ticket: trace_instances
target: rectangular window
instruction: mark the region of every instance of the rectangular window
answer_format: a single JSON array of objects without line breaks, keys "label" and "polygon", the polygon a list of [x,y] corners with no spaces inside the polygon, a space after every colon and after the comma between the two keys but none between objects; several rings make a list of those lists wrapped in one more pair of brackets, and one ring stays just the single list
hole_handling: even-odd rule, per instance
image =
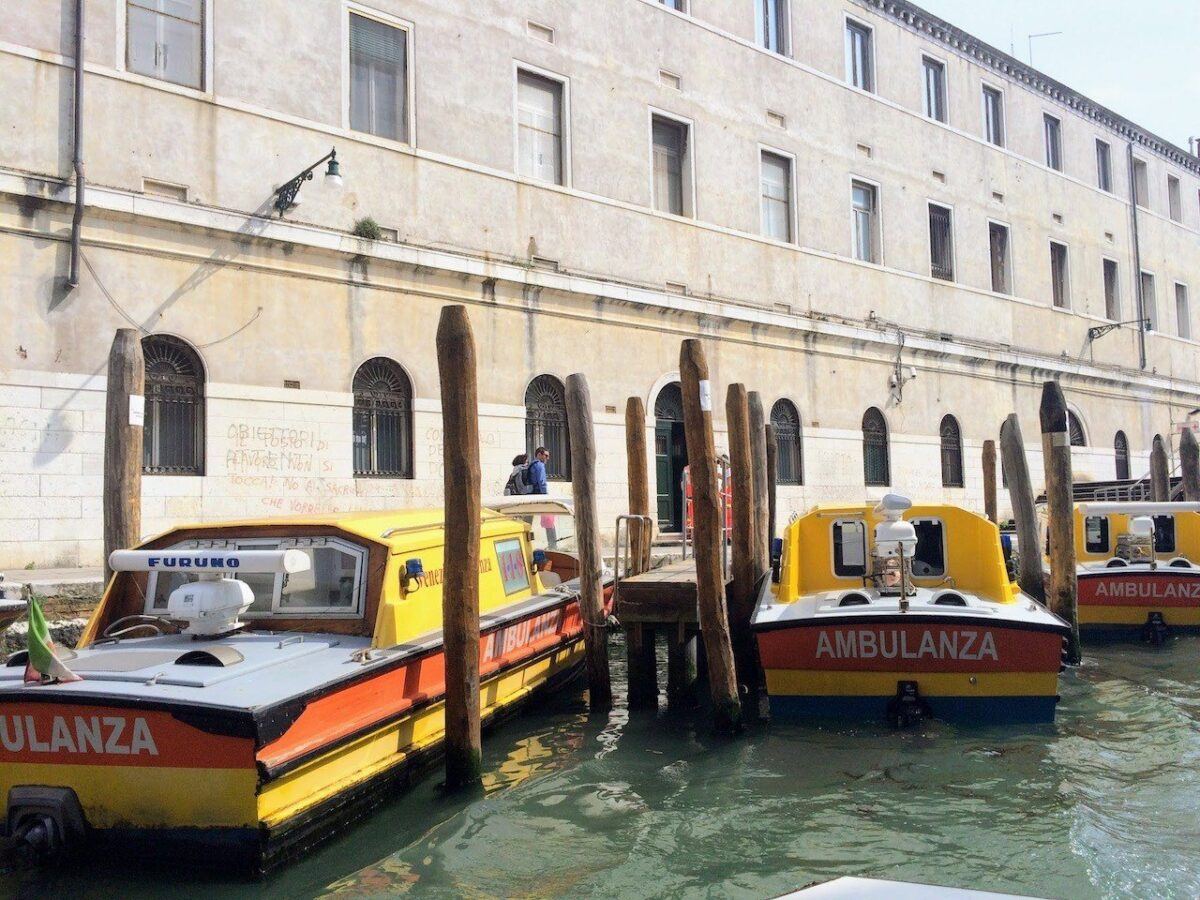
[{"label": "rectangular window", "polygon": [[840,577],[860,577],[866,575],[866,536],[865,523],[860,520],[844,520],[833,523],[834,573]]},{"label": "rectangular window", "polygon": [[1107,192],[1112,192],[1111,152],[1109,143],[1097,139],[1096,144],[1097,174],[1097,183],[1099,188]]},{"label": "rectangular window", "polygon": [[670,8],[681,12],[685,12],[685,0],[659,0],[660,3]]},{"label": "rectangular window", "polygon": [[1070,305],[1070,295],[1068,261],[1068,248],[1063,244],[1052,241],[1050,245],[1050,257],[1053,304],[1056,308],[1067,309]]},{"label": "rectangular window", "polygon": [[788,50],[787,42],[788,34],[788,0],[755,0],[758,39],[762,47],[779,54],[786,54]]},{"label": "rectangular window", "polygon": [[926,116],[940,122],[947,122],[946,78],[945,65],[940,61],[927,57],[923,57],[922,61],[924,97],[924,112]]},{"label": "rectangular window", "polygon": [[1009,237],[1009,227],[992,221],[989,225],[989,241],[990,263],[992,290],[997,293],[1012,294],[1011,263]]},{"label": "rectangular window", "polygon": [[1150,209],[1149,196],[1149,186],[1147,166],[1143,160],[1135,159],[1133,163],[1133,171],[1134,175],[1133,182],[1134,201],[1138,206],[1146,209]]},{"label": "rectangular window", "polygon": [[407,31],[352,12],[350,16],[350,129],[402,142],[408,142]]},{"label": "rectangular window", "polygon": [[1187,287],[1183,284],[1175,283],[1175,299],[1177,323],[1177,332],[1179,337],[1191,339],[1190,319],[1190,307]]},{"label": "rectangular window", "polygon": [[1106,554],[1109,550],[1109,533],[1107,516],[1090,516],[1085,518],[1085,548],[1088,553]]},{"label": "rectangular window", "polygon": [[932,277],[947,281],[954,281],[954,273],[952,219],[952,212],[949,208],[934,204],[929,204],[929,222],[931,269]]},{"label": "rectangular window", "polygon": [[854,259],[875,263],[880,262],[879,246],[877,193],[875,187],[857,180],[852,182],[852,234]]},{"label": "rectangular window", "polygon": [[863,90],[873,92],[875,88],[873,67],[872,32],[870,28],[855,22],[847,21],[845,35],[846,79],[849,84]]},{"label": "rectangular window", "polygon": [[1182,206],[1180,182],[1177,177],[1169,175],[1167,180],[1168,188],[1169,212],[1170,217],[1173,221],[1182,222]]},{"label": "rectangular window", "polygon": [[781,155],[763,150],[761,154],[761,201],[762,231],[765,236],[787,242],[792,241],[792,175],[791,160]]},{"label": "rectangular window", "polygon": [[494,541],[494,547],[505,594],[510,595],[529,588],[529,570],[522,548],[520,539],[513,539]]},{"label": "rectangular window", "polygon": [[1003,97],[1000,90],[985,85],[982,90],[984,125],[984,132],[986,140],[994,145],[1003,147],[1005,143],[1005,131]]},{"label": "rectangular window", "polygon": [[517,76],[518,150],[518,171],[521,175],[556,184],[563,184],[563,86],[561,82],[519,69]]},{"label": "rectangular window", "polygon": [[653,182],[653,205],[656,210],[676,215],[690,215],[687,193],[687,178],[689,125],[658,115],[653,115],[652,120]]},{"label": "rectangular window", "polygon": [[[912,558],[912,573],[915,578],[943,577],[946,573],[946,554],[945,529],[942,521],[935,518],[915,518],[911,520],[917,539],[917,545]],[[957,486],[962,486],[961,469]]]},{"label": "rectangular window", "polygon": [[1154,549],[1156,553],[1174,553],[1176,549],[1175,524],[1175,515],[1158,515],[1153,517],[1154,527]]},{"label": "rectangular window", "polygon": [[1044,114],[1045,160],[1047,166],[1055,170],[1062,171],[1061,121],[1057,118],[1048,114]]},{"label": "rectangular window", "polygon": [[1143,271],[1140,276],[1142,311],[1145,322],[1145,330],[1154,331],[1158,329],[1158,322],[1155,291],[1155,280],[1153,274]]},{"label": "rectangular window", "polygon": [[128,71],[200,90],[203,86],[204,50],[204,0],[126,0],[126,66]]},{"label": "rectangular window", "polygon": [[1119,292],[1118,267],[1117,262],[1107,259],[1103,259],[1103,271],[1105,306],[1105,316],[1112,321],[1120,321],[1121,316]]}]

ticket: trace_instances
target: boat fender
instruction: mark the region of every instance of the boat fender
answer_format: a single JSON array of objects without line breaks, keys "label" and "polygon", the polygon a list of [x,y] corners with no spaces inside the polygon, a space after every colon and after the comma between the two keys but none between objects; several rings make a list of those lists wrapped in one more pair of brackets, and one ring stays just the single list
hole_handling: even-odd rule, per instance
[{"label": "boat fender", "polygon": [[1120,557],[1112,557],[1105,564],[1105,568],[1117,568],[1128,567],[1128,561]]},{"label": "boat fender", "polygon": [[1192,562],[1185,557],[1179,556],[1171,559],[1168,563],[1168,567],[1179,568],[1192,568]]},{"label": "boat fender", "polygon": [[1142,640],[1156,647],[1162,646],[1170,635],[1170,629],[1164,619],[1161,611],[1151,611],[1148,615],[1142,630]]},{"label": "boat fender", "polygon": [[888,701],[886,712],[887,723],[894,729],[904,728],[918,723],[931,716],[931,710],[919,693],[917,681],[902,680],[897,682],[897,690],[895,696]]},{"label": "boat fender", "polygon": [[34,785],[23,785],[10,788],[5,823],[7,832],[20,854],[33,861],[59,857],[81,845],[86,835],[86,821],[77,796],[71,788]]}]

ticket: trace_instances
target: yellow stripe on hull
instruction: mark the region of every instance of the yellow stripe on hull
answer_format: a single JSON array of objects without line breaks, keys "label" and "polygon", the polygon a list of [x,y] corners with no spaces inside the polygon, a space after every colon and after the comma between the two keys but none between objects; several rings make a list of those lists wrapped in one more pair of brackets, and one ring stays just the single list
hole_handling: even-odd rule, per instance
[{"label": "yellow stripe on hull", "polygon": [[767,691],[771,696],[890,696],[895,695],[898,681],[916,681],[921,694],[928,697],[1052,696],[1057,694],[1057,673],[928,673],[807,670],[776,670],[766,671]]},{"label": "yellow stripe on hull", "polygon": [[1166,624],[1182,627],[1200,627],[1200,607],[1170,607],[1158,608],[1143,606],[1102,606],[1080,605],[1078,609],[1080,625],[1117,625],[1140,626],[1145,625],[1149,612],[1161,612]]},{"label": "yellow stripe on hull", "polygon": [[[428,748],[442,739],[444,730],[444,704],[440,702],[423,708],[413,715],[385,726],[339,748],[316,758],[265,786],[258,799],[258,816],[265,825],[274,827],[314,806],[402,763],[413,753]],[[488,680],[481,685],[481,716],[484,721],[503,709],[522,700],[552,677],[580,661],[584,650],[582,641],[576,641],[551,655]]]},{"label": "yellow stripe on hull", "polygon": [[130,827],[147,828],[257,827],[258,821],[254,795],[257,787],[257,773],[253,768],[233,769],[146,767],[37,763],[15,763],[5,766],[0,782],[5,797],[12,785],[35,785],[68,787],[74,790],[91,826],[98,828]]}]

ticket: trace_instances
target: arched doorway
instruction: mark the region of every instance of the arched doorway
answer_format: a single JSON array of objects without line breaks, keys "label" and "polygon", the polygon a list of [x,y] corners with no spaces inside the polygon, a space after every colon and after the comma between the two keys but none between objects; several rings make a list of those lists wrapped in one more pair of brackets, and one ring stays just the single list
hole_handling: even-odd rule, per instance
[{"label": "arched doorway", "polygon": [[660,531],[665,532],[679,532],[682,528],[684,508],[681,484],[684,470],[687,464],[687,453],[683,417],[683,404],[680,383],[672,382],[663,387],[656,398],[654,406],[655,422],[655,459],[656,469],[657,515]]}]

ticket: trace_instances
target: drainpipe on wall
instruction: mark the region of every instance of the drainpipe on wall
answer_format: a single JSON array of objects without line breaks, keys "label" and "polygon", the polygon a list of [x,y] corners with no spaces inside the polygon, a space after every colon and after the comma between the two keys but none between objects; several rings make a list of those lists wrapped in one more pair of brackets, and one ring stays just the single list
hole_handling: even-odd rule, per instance
[{"label": "drainpipe on wall", "polygon": [[1139,348],[1139,367],[1144,370],[1147,366],[1145,321],[1146,317],[1145,302],[1142,289],[1142,274],[1140,252],[1138,201],[1136,194],[1136,181],[1134,164],[1133,145],[1132,140],[1127,146],[1129,189],[1132,223],[1132,233],[1135,295],[1139,324],[1138,330]]},{"label": "drainpipe on wall", "polygon": [[83,115],[84,33],[84,12],[85,0],[76,0],[75,19],[74,91],[73,106],[73,167],[75,179],[75,199],[70,242],[70,267],[67,284],[71,290],[79,285],[81,225],[84,213],[84,200],[85,184],[83,154]]}]

